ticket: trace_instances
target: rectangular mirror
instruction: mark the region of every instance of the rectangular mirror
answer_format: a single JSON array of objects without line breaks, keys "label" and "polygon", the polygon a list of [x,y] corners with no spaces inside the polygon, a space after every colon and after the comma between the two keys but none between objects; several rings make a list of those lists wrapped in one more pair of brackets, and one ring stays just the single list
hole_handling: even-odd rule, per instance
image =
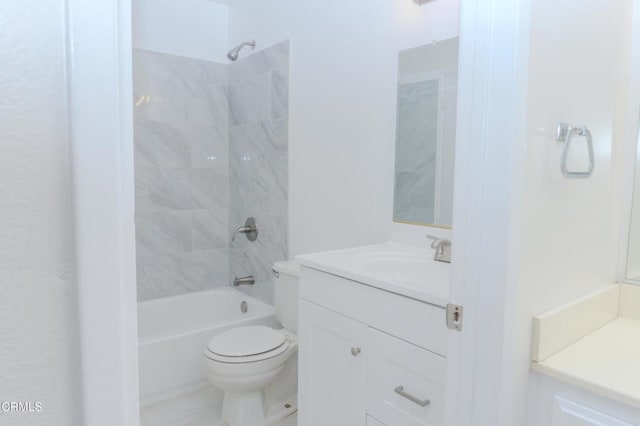
[{"label": "rectangular mirror", "polygon": [[640,284],[640,180],[640,144],[638,144],[636,158],[635,176],[633,186],[632,206],[630,222],[627,258],[626,276],[628,281],[633,283]]},{"label": "rectangular mirror", "polygon": [[[622,39],[620,45],[629,47],[629,57],[631,61],[631,71],[628,77],[628,86],[629,90],[625,90],[623,97],[628,106],[630,113],[629,129],[633,129],[629,138],[629,143],[634,144],[633,149],[625,152],[625,159],[629,158],[631,153],[635,154],[633,160],[628,166],[633,167],[632,182],[632,194],[624,194],[632,197],[623,201],[630,202],[624,207],[629,216],[623,218],[623,226],[628,226],[628,233],[625,271],[624,272],[625,282],[640,285],[640,120],[637,114],[640,103],[640,94],[637,89],[640,85],[640,64],[636,63],[637,54],[633,54],[640,45],[640,23],[633,21],[633,31],[627,35],[631,41]],[[629,204],[631,210],[628,212]]]},{"label": "rectangular mirror", "polygon": [[454,163],[455,151],[457,89],[458,37],[399,52],[395,164],[394,203],[394,222],[444,227],[450,227],[452,220]]}]

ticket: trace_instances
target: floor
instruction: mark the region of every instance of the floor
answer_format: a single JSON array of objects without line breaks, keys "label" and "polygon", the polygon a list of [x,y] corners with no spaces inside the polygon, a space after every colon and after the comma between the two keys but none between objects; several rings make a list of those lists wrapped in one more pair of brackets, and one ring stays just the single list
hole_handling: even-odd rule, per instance
[{"label": "floor", "polygon": [[[225,426],[225,424],[219,420],[221,416],[222,401],[212,387],[205,387],[173,398],[153,404],[148,405],[141,407],[141,426]],[[268,426],[297,426],[297,415],[294,413],[280,422]]]}]

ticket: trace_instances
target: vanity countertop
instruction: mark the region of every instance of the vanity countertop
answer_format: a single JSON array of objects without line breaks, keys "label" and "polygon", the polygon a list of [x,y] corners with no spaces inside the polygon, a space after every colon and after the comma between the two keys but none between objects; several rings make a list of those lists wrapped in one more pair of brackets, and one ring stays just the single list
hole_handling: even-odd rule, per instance
[{"label": "vanity countertop", "polygon": [[634,308],[640,303],[640,287],[619,284],[544,315],[534,317],[533,354],[532,369],[538,372],[606,397],[636,407],[640,407],[640,318]]},{"label": "vanity countertop", "polygon": [[612,399],[635,406],[640,408],[640,321],[626,318],[617,318],[543,361],[533,363],[533,369],[547,375]]},{"label": "vanity countertop", "polygon": [[393,243],[379,244],[296,256],[296,260],[303,266],[315,269],[401,295],[429,303],[438,306],[445,307],[448,302],[452,266],[448,263],[433,261],[434,253],[433,249]]}]

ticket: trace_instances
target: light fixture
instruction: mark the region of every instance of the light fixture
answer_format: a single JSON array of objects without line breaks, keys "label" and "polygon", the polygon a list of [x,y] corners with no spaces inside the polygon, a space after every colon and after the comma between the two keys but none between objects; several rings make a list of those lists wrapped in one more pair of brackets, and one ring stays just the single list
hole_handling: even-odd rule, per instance
[{"label": "light fixture", "polygon": [[422,5],[429,2],[433,1],[435,0],[413,0],[415,4]]}]

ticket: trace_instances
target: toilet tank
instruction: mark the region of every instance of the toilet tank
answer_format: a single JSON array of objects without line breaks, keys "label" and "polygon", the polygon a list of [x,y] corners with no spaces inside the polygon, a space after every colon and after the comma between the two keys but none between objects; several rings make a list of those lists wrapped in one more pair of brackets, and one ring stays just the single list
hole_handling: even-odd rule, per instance
[{"label": "toilet tank", "polygon": [[298,286],[299,276],[299,265],[294,261],[285,261],[283,262],[278,262],[273,265],[274,275],[274,297],[275,313],[277,320],[281,323],[283,327],[294,332],[298,333],[298,302],[299,290]]}]

